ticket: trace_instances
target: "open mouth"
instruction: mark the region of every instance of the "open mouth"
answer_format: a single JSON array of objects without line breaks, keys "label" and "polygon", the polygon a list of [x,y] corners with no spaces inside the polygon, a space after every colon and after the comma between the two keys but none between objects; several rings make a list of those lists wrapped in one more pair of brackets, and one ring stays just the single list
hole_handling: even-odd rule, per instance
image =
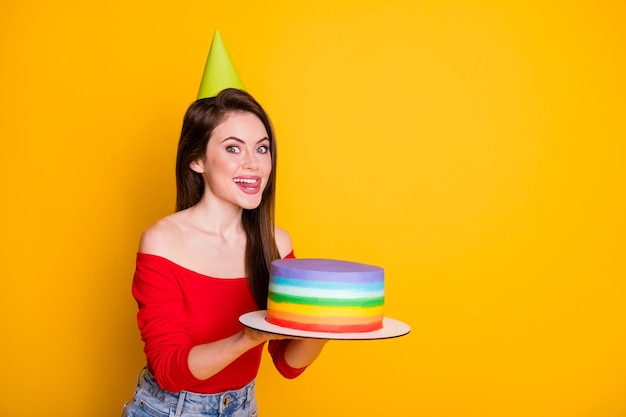
[{"label": "open mouth", "polygon": [[261,177],[238,177],[233,179],[233,182],[244,192],[248,194],[253,194],[257,193],[260,189],[261,185]]}]

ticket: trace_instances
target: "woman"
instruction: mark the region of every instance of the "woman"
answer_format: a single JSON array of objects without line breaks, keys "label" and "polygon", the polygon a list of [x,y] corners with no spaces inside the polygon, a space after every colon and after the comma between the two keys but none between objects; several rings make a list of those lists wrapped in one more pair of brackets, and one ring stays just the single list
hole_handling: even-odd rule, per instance
[{"label": "woman", "polygon": [[261,106],[247,93],[236,89],[226,89],[215,97],[196,100],[185,115],[178,151],[176,168],[177,190],[177,211],[154,224],[142,234],[133,284],[133,294],[139,305],[138,319],[147,358],[147,370],[140,379],[133,401],[124,408],[128,416],[184,416],[188,413],[205,416],[252,416],[257,414],[254,386],[264,342],[269,341],[269,350],[278,371],[287,378],[296,378],[320,354],[325,342],[311,339],[291,339],[246,328],[238,324],[240,314],[266,308],[270,263],[275,259],[294,256],[288,233],[274,226],[274,208],[276,177],[276,144],[271,122]]}]

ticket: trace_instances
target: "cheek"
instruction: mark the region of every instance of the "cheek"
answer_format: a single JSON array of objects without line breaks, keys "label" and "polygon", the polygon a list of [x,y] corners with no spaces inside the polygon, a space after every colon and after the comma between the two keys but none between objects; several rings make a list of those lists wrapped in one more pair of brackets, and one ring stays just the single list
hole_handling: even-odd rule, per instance
[{"label": "cheek", "polygon": [[265,159],[264,158],[263,164],[264,168],[268,174],[271,173],[272,169],[272,160],[271,156]]},{"label": "cheek", "polygon": [[228,158],[220,158],[219,157],[212,159],[209,168],[217,172],[227,172],[231,171],[236,168],[236,163]]}]

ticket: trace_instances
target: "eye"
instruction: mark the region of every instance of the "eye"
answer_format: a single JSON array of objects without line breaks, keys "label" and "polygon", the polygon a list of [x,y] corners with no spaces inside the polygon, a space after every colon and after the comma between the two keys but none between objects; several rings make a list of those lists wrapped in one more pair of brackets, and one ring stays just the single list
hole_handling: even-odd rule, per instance
[{"label": "eye", "polygon": [[234,153],[237,154],[241,152],[239,147],[234,145],[231,145],[226,148],[226,151],[230,153]]},{"label": "eye", "polygon": [[264,145],[257,147],[257,152],[261,154],[265,154],[269,152],[269,147],[265,145]]}]

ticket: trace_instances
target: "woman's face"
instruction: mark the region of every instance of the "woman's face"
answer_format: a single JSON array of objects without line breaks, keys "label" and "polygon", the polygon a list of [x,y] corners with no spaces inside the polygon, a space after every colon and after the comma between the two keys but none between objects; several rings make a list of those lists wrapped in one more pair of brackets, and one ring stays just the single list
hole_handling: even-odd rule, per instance
[{"label": "woman's face", "polygon": [[268,134],[261,120],[252,113],[244,112],[234,112],[226,115],[224,119],[214,130],[208,142],[206,153],[203,158],[192,162],[191,169],[203,175],[205,182],[205,194],[210,194],[217,198],[246,209],[253,209],[259,206],[272,169],[272,162]]}]

